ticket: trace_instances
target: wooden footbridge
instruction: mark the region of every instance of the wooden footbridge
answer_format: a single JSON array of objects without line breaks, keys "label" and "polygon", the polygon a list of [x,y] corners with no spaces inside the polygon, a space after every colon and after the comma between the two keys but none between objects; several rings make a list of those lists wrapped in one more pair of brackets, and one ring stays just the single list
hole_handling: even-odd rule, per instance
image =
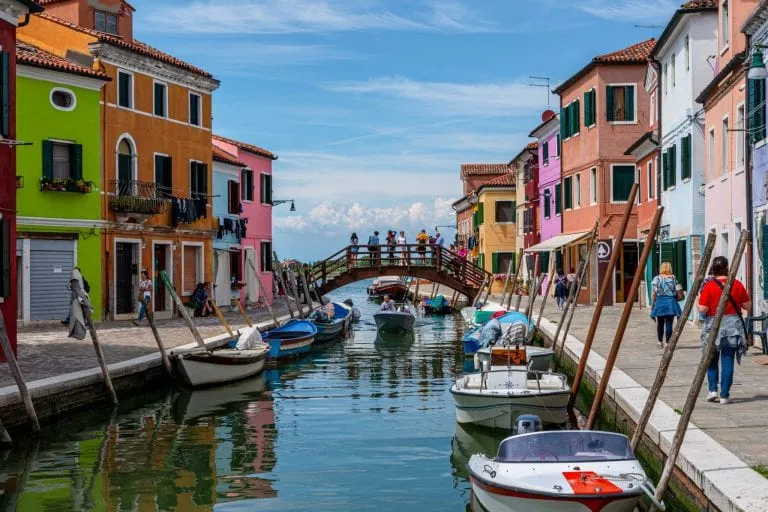
[{"label": "wooden footbridge", "polygon": [[326,259],[314,264],[310,273],[310,279],[317,287],[319,293],[324,294],[357,281],[385,276],[399,276],[423,279],[444,285],[466,296],[471,301],[486,287],[490,288],[492,281],[492,275],[446,248],[414,245],[407,245],[392,247],[382,245],[375,248],[364,246],[348,246]]}]

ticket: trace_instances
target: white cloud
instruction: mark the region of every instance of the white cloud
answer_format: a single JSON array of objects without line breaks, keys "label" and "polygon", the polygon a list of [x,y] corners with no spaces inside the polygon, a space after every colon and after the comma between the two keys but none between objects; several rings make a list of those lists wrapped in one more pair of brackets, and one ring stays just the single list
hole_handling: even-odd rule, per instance
[{"label": "white cloud", "polygon": [[146,22],[155,29],[165,31],[168,19],[173,20],[175,32],[215,34],[276,34],[379,30],[417,31],[480,32],[493,30],[493,25],[474,16],[465,18],[460,15],[467,12],[458,3],[450,2],[445,5],[441,2],[423,4],[422,12],[415,15],[399,14],[385,7],[386,2],[350,0],[196,0],[179,9],[178,5],[158,4],[146,14]]},{"label": "white cloud", "polygon": [[674,12],[681,2],[680,0],[613,0],[609,3],[602,0],[587,0],[576,7],[589,14],[614,22],[618,20],[626,22],[642,22],[665,23]]},{"label": "white cloud", "polygon": [[357,82],[341,82],[328,84],[326,88],[336,92],[358,94],[372,94],[404,100],[419,106],[426,106],[434,115],[453,116],[459,115],[484,116],[499,116],[526,115],[543,109],[546,104],[546,95],[540,88],[532,87],[525,81],[472,84],[416,81],[401,76],[375,78]]},{"label": "white cloud", "polygon": [[273,225],[277,230],[292,231],[303,231],[310,225],[302,215],[296,215],[288,217],[275,217],[273,220]]}]

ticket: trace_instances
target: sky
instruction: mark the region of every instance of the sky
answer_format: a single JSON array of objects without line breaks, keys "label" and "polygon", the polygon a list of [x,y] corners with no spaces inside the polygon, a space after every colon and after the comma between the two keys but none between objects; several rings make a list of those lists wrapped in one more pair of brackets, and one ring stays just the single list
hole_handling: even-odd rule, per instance
[{"label": "sky", "polygon": [[[549,77],[553,88],[595,57],[659,35],[681,0],[162,0],[133,0],[135,37],[209,71],[222,83],[214,95],[214,132],[269,149],[280,157],[273,163],[274,199],[295,199],[296,213],[286,204],[273,208],[274,246],[281,258],[324,259],[347,245],[354,230],[363,242],[373,230],[403,229],[411,242],[419,230],[456,223],[451,204],[461,196],[460,164],[507,162],[521,150],[547,106],[547,88],[530,86],[532,76]],[[451,228],[440,228],[449,240],[456,232]],[[560,105],[554,95],[550,104]]]}]

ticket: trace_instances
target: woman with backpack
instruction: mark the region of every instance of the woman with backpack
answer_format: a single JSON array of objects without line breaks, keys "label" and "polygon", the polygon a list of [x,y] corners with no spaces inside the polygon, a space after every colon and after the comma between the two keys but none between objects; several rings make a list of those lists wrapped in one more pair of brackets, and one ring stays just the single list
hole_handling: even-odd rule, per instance
[{"label": "woman with backpack", "polygon": [[664,338],[668,344],[671,337],[674,319],[679,317],[682,312],[678,303],[678,283],[673,273],[672,267],[669,262],[663,262],[660,269],[660,274],[653,278],[651,289],[651,318],[655,320],[657,325],[657,341],[659,348],[663,347]]},{"label": "woman with backpack", "polygon": [[558,269],[556,275],[554,279],[555,289],[555,296],[558,310],[562,310],[563,306],[568,294],[568,280],[564,273],[562,269]]},{"label": "woman with backpack", "polygon": [[[733,282],[716,340],[716,352],[707,371],[708,383],[708,391],[707,400],[725,405],[730,402],[730,389],[733,381],[734,359],[740,364],[742,355],[747,351],[746,329],[741,310],[750,310],[751,300],[743,284],[737,278]],[[705,315],[704,326],[701,333],[701,348],[706,351],[706,343],[713,324],[714,317],[728,275],[728,260],[723,256],[714,257],[709,273],[714,277],[702,287],[698,303],[698,310]],[[718,376],[720,381],[720,390],[718,399]],[[722,370],[719,376],[719,366]]]}]

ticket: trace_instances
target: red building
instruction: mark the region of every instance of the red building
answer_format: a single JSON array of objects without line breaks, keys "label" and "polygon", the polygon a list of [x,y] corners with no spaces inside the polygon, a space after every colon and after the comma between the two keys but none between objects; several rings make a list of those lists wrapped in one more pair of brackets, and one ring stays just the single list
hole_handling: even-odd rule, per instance
[{"label": "red building", "polygon": [[[16,265],[15,234],[16,188],[15,125],[15,68],[16,26],[28,22],[30,13],[41,12],[42,8],[32,0],[0,0],[0,257],[0,307],[14,352],[16,348]],[[4,360],[1,353],[0,360]]]},{"label": "red building", "polygon": [[[534,142],[527,145],[525,151],[529,152],[531,156],[525,163],[523,169],[523,174],[525,191],[524,218],[523,228],[524,240],[524,247],[528,248],[540,242],[539,207],[540,203],[539,192],[539,179],[538,148],[538,144]],[[547,268],[540,271],[548,272]]]}]

